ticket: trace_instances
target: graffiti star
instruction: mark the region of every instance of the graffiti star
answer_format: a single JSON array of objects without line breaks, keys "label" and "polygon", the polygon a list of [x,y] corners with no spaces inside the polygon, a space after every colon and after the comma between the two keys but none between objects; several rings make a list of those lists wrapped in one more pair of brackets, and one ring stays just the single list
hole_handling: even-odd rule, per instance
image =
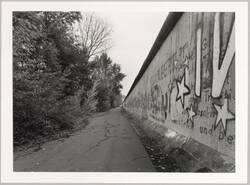
[{"label": "graffiti star", "polygon": [[176,100],[177,102],[180,98],[183,109],[184,107],[184,98],[186,94],[187,96],[190,92],[190,91],[187,85],[186,84],[185,75],[186,77],[185,72],[184,70],[184,74],[181,81],[182,82],[178,82],[177,80],[177,95]]},{"label": "graffiti star", "polygon": [[214,129],[216,129],[220,122],[221,122],[224,130],[224,134],[226,135],[227,125],[227,120],[233,120],[235,118],[233,113],[231,113],[228,109],[228,101],[229,100],[225,99],[224,104],[221,106],[214,104],[213,104],[218,114],[217,115],[216,121]]},{"label": "graffiti star", "polygon": [[193,121],[193,117],[197,114],[193,111],[192,105],[191,104],[190,108],[186,108],[186,109],[188,113],[188,119],[191,119],[189,120]]}]

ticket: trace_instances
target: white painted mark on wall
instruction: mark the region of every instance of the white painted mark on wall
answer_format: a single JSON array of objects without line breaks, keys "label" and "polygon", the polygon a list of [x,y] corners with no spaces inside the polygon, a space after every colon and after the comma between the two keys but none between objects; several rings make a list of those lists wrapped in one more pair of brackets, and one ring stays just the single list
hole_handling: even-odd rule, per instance
[{"label": "white painted mark on wall", "polygon": [[218,127],[219,123],[221,123],[223,127],[224,133],[226,136],[227,126],[227,120],[233,120],[234,118],[234,117],[233,113],[230,112],[228,108],[228,99],[224,99],[224,104],[221,106],[214,104],[214,106],[218,114],[217,115],[217,116],[214,129],[216,129]]},{"label": "white painted mark on wall", "polygon": [[186,95],[190,94],[190,90],[186,83],[186,77],[185,72],[187,71],[184,71],[184,75],[182,77],[181,82],[177,81],[177,94],[176,101],[180,100],[183,108],[185,107],[184,104],[185,99],[184,101],[184,99]]},{"label": "white painted mark on wall", "polygon": [[196,96],[200,96],[201,84],[201,28],[199,27],[196,34],[197,34],[196,52],[196,67],[195,65],[196,69],[194,70],[196,70],[195,83],[195,94]]},{"label": "white painted mark on wall", "polygon": [[230,37],[226,51],[225,55],[221,64],[221,66],[219,66],[220,52],[220,13],[216,13],[215,16],[214,30],[213,45],[213,71],[212,90],[212,97],[216,98],[220,96],[226,76],[233,58],[235,55],[235,28],[233,23],[233,25]]},{"label": "white painted mark on wall", "polygon": [[193,117],[197,115],[196,114],[193,110],[192,105],[190,107],[186,108],[186,109],[188,113],[188,120],[189,118],[192,122],[193,121]]},{"label": "white painted mark on wall", "polygon": [[189,60],[186,56],[184,63],[185,69],[185,78],[187,85],[188,87],[190,82],[189,77]]}]

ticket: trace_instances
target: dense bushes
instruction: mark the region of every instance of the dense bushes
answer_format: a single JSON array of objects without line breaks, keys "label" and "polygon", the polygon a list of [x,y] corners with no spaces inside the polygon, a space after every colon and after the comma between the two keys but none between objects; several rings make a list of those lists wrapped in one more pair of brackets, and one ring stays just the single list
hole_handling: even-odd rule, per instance
[{"label": "dense bushes", "polygon": [[71,130],[75,128],[77,120],[81,118],[85,119],[90,113],[97,111],[105,111],[112,107],[118,106],[114,102],[115,98],[120,97],[120,81],[125,77],[120,71],[120,66],[113,64],[110,58],[105,54],[91,59],[89,53],[88,48],[84,47],[74,34],[73,29],[76,24],[84,20],[79,12],[13,12],[13,111],[14,145],[21,145],[34,142],[39,138],[48,138],[55,134],[64,130]]}]

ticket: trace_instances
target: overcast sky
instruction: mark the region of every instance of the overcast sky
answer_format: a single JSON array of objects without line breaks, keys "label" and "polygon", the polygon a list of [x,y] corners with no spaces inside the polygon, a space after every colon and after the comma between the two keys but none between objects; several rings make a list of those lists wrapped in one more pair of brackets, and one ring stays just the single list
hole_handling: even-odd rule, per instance
[{"label": "overcast sky", "polygon": [[113,62],[117,63],[121,65],[122,72],[126,74],[126,76],[122,82],[123,87],[122,94],[126,96],[133,82],[149,52],[169,12],[127,12],[96,12],[96,14],[105,19],[111,24],[113,29],[112,38],[112,48],[108,51],[108,55],[112,58]]}]

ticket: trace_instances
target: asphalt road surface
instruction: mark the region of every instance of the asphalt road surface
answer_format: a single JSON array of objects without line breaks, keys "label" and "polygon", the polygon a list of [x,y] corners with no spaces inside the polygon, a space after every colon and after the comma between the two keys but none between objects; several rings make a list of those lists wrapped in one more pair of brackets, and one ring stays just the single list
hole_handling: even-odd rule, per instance
[{"label": "asphalt road surface", "polygon": [[71,137],[49,142],[42,145],[40,150],[21,156],[14,160],[14,171],[37,171],[41,172],[45,171],[56,172],[110,172],[154,172],[155,170],[147,154],[134,129],[130,125],[128,121],[121,113],[119,108],[116,108],[104,113],[97,114],[92,118],[91,118],[88,126],[82,130],[77,132],[73,135]]}]

